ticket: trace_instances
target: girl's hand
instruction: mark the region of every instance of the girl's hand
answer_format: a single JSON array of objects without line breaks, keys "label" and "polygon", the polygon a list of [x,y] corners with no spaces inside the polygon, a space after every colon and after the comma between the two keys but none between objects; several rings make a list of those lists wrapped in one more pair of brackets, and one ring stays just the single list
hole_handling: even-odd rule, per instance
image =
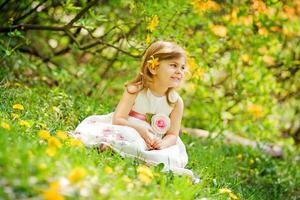
[{"label": "girl's hand", "polygon": [[157,137],[155,137],[152,145],[153,149],[163,149],[163,140]]},{"label": "girl's hand", "polygon": [[141,136],[144,140],[146,144],[149,149],[153,149],[152,145],[154,141],[154,138],[150,130],[149,130],[145,128],[142,128],[137,131],[139,132]]}]

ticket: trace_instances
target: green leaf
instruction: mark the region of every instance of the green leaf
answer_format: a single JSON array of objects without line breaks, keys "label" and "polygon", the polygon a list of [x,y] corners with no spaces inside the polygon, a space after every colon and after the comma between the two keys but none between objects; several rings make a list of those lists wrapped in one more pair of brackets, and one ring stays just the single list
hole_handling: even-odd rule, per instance
[{"label": "green leaf", "polygon": [[152,116],[155,114],[152,113],[146,113],[146,119],[148,123],[151,123]]}]

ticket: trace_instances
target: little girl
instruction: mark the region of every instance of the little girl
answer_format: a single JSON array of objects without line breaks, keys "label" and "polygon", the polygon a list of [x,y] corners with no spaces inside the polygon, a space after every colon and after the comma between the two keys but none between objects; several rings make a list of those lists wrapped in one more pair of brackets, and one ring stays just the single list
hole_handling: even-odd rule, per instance
[{"label": "little girl", "polygon": [[142,59],[140,72],[133,81],[126,83],[123,95],[114,112],[106,115],[93,115],[86,118],[80,123],[72,134],[72,136],[81,140],[85,145],[90,146],[100,145],[101,150],[108,146],[121,155],[140,159],[151,165],[164,164],[163,171],[171,170],[177,174],[186,174],[193,177],[192,171],[184,168],[188,162],[188,158],[185,147],[179,136],[180,126],[184,108],[183,101],[175,90],[181,86],[187,71],[185,51],[181,47],[171,42],[159,41],[150,45]]}]

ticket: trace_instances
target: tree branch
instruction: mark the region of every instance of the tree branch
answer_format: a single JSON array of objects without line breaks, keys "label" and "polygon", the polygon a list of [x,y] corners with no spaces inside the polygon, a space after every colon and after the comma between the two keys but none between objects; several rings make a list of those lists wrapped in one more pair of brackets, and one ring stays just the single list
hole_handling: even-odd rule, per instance
[{"label": "tree branch", "polygon": [[22,16],[21,16],[15,20],[14,21],[14,22],[12,23],[17,24],[15,23],[25,18],[30,15],[35,11],[36,11],[38,7],[39,7],[47,1],[48,0],[45,0],[41,2],[28,12]]},{"label": "tree branch", "polygon": [[4,1],[0,6],[0,10],[2,10],[2,8],[10,1],[8,0]]},{"label": "tree branch", "polygon": [[90,2],[89,1],[88,5],[79,12],[66,26],[66,27],[70,27],[71,26],[85,14],[92,6],[96,5],[99,1],[100,0],[94,0]]},{"label": "tree branch", "polygon": [[0,27],[0,33],[3,32],[10,32],[16,30],[23,30],[21,31],[30,30],[41,30],[58,31],[65,31],[65,27],[63,26],[46,26],[34,24],[17,24],[19,25],[15,25],[8,27]]}]

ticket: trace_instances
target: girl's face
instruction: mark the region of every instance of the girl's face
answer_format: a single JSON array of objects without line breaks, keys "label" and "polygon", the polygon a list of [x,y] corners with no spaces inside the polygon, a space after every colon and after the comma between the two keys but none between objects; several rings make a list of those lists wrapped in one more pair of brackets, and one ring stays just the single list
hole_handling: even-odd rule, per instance
[{"label": "girl's face", "polygon": [[179,87],[183,84],[185,75],[186,71],[187,73],[187,68],[186,64],[185,59],[184,57],[179,57],[179,58],[168,60],[163,60],[159,61],[159,66],[156,70],[156,72],[155,76],[159,82],[160,85],[170,88],[171,87],[175,87],[175,88]]}]

